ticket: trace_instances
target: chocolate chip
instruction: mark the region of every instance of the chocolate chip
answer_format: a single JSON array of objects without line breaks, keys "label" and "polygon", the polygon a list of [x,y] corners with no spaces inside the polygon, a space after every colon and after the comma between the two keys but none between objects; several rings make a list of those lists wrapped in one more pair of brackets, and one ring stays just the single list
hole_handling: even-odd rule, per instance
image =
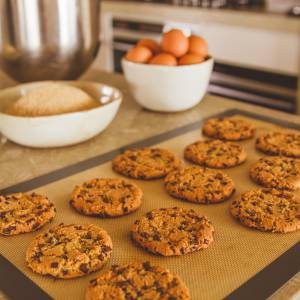
[{"label": "chocolate chip", "polygon": [[149,235],[147,232],[141,232],[141,236],[146,239],[150,236]]},{"label": "chocolate chip", "polygon": [[79,267],[80,271],[84,273],[88,273],[89,269],[87,264],[86,263],[82,263]]},{"label": "chocolate chip", "polygon": [[12,231],[16,230],[16,226],[12,225],[8,226],[8,227],[3,229],[4,234],[8,234]]},{"label": "chocolate chip", "polygon": [[32,229],[35,230],[38,228],[39,228],[40,224],[39,222],[35,222],[37,223],[33,224]]},{"label": "chocolate chip", "polygon": [[143,263],[143,268],[147,271],[152,271],[153,269],[149,261],[147,261]]},{"label": "chocolate chip", "polygon": [[91,233],[89,232],[87,232],[84,237],[86,239],[91,239],[92,237]]},{"label": "chocolate chip", "polygon": [[160,235],[158,234],[154,234],[153,236],[153,240],[158,241],[162,240],[161,239]]},{"label": "chocolate chip", "polygon": [[101,248],[102,252],[108,252],[112,250],[112,248],[111,247],[106,245],[102,245]]},{"label": "chocolate chip", "polygon": [[97,280],[96,279],[92,279],[91,281],[90,279],[90,285],[94,287],[97,285]]},{"label": "chocolate chip", "polygon": [[50,266],[52,267],[50,268],[58,268],[58,263],[56,262],[52,262]]},{"label": "chocolate chip", "polygon": [[152,212],[148,212],[146,215],[146,217],[150,220],[154,219],[153,218],[153,216]]}]

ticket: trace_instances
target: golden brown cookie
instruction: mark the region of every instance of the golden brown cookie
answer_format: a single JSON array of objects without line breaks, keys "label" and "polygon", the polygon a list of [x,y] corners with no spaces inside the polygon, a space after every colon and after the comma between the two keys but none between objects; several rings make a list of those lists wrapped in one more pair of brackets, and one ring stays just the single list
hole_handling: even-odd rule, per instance
[{"label": "golden brown cookie", "polygon": [[236,198],[232,203],[230,208],[231,214],[243,224],[243,225],[260,230],[283,233],[295,231],[300,228],[300,198],[291,192],[289,191],[274,189],[258,189],[246,192]]},{"label": "golden brown cookie", "polygon": [[206,136],[219,139],[226,140],[230,140],[234,141],[247,139],[253,137],[255,133],[255,128],[253,124],[243,119],[240,119],[228,117],[226,118],[213,118],[206,121],[203,127],[202,131]]},{"label": "golden brown cookie", "polygon": [[104,217],[116,217],[126,215],[136,210],[141,206],[143,193],[138,186],[123,179],[118,179],[102,178],[100,179],[96,178],[83,183],[83,184],[76,186],[72,193],[70,203],[77,211],[83,214]]},{"label": "golden brown cookie", "polygon": [[44,275],[50,275],[55,277],[64,279],[82,276],[97,270],[101,269],[111,256],[112,248],[112,242],[110,237],[105,230],[93,224],[87,225],[67,225],[61,224],[35,237],[28,248],[26,254],[26,260],[28,267],[37,273]]},{"label": "golden brown cookie", "polygon": [[242,163],[246,160],[247,155],[244,149],[244,147],[236,143],[219,140],[206,140],[204,141],[198,141],[194,143],[189,145],[185,148],[184,155],[186,159],[196,164],[203,166],[214,168],[227,168],[236,166]]},{"label": "golden brown cookie", "polygon": [[117,156],[112,162],[112,166],[115,171],[128,177],[139,179],[153,179],[165,177],[170,171],[176,168],[181,164],[180,159],[175,156],[174,154],[167,150],[159,148],[144,148],[140,149],[133,149],[127,150],[122,154]]},{"label": "golden brown cookie", "polygon": [[139,263],[139,262],[121,265],[114,265],[107,271],[91,281],[86,291],[85,300],[119,300],[126,299],[145,300],[149,299],[176,300],[190,300],[190,294],[188,289],[180,277],[170,272],[169,270],[162,267],[156,266],[148,262]]},{"label": "golden brown cookie", "polygon": [[221,171],[208,169],[196,166],[189,166],[174,171],[168,174],[168,175],[165,179],[165,186],[166,190],[171,196],[193,202],[209,204],[210,203],[215,203],[227,200],[235,191],[235,186],[233,180],[228,175]]},{"label": "golden brown cookie", "polygon": [[165,256],[183,255],[206,248],[212,243],[213,239],[214,228],[209,220],[204,216],[197,213],[192,209],[187,209],[176,207],[171,208],[165,208],[155,209],[149,212],[143,217],[136,221],[131,228],[131,236],[141,247],[153,253]]},{"label": "golden brown cookie", "polygon": [[258,162],[254,163],[250,169],[250,177],[257,183],[265,187],[281,189],[292,190],[296,190],[300,185],[300,160],[292,158],[276,156],[270,156],[261,158]]},{"label": "golden brown cookie", "polygon": [[264,134],[257,138],[256,143],[256,149],[257,149],[267,154],[272,155],[278,155],[292,157],[296,158],[300,158],[300,134],[292,132],[269,132],[271,133]]},{"label": "golden brown cookie", "polygon": [[9,236],[23,233],[30,232],[37,230],[46,224],[50,222],[54,218],[56,211],[53,203],[50,202],[46,196],[41,195],[34,193],[29,194],[23,193],[16,193],[12,194],[0,196],[0,234]]}]

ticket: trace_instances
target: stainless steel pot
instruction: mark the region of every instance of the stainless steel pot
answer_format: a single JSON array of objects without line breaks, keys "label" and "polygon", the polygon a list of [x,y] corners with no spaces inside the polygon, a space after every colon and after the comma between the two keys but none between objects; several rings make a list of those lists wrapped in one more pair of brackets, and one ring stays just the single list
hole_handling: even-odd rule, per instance
[{"label": "stainless steel pot", "polygon": [[25,82],[38,80],[65,79],[74,79],[84,72],[94,59],[99,49],[100,11],[100,0],[0,0],[0,67],[9,75],[18,81]]}]

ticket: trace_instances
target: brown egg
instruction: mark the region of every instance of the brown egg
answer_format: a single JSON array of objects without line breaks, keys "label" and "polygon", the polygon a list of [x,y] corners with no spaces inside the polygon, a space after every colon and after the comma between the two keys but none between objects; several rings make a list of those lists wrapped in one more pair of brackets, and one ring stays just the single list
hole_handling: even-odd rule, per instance
[{"label": "brown egg", "polygon": [[162,53],[155,56],[150,60],[150,64],[160,65],[175,66],[177,65],[177,61],[175,57],[173,55],[166,53]]},{"label": "brown egg", "polygon": [[206,40],[199,36],[193,35],[192,34],[189,38],[189,48],[188,52],[191,53],[195,54],[205,57],[209,56],[208,55],[208,46]]},{"label": "brown egg", "polygon": [[140,40],[137,44],[137,46],[143,46],[149,48],[152,52],[153,54],[157,54],[161,52],[160,46],[159,45],[155,40],[151,39],[144,39]]},{"label": "brown egg", "polygon": [[189,53],[183,56],[179,59],[179,65],[185,65],[196,64],[200,63],[204,61],[204,57],[196,54]]},{"label": "brown egg", "polygon": [[147,47],[141,46],[137,46],[139,47],[134,47],[129,50],[126,55],[125,58],[130,61],[138,63],[146,63],[150,60],[152,56],[152,52]]},{"label": "brown egg", "polygon": [[163,33],[162,43],[161,41],[161,46],[164,52],[170,53],[176,57],[180,57],[187,53],[189,45],[188,39],[183,33],[181,30],[174,29],[164,34]]}]

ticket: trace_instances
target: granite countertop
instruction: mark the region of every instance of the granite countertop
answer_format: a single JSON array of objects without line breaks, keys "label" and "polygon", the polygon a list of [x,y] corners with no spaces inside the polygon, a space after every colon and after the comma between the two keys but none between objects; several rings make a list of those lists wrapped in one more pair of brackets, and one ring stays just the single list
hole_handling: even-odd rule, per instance
[{"label": "granite countertop", "polygon": [[[190,123],[225,110],[235,108],[241,109],[259,114],[266,115],[286,120],[300,124],[300,120],[299,116],[291,115],[285,113],[251,105],[215,96],[207,95],[201,103],[193,109],[179,113],[157,113],[145,110],[136,104],[122,75],[105,73],[95,69],[91,69],[81,79],[102,82],[117,87],[123,92],[124,100],[118,113],[115,119],[107,129],[101,134],[91,140],[78,145],[63,148],[45,149],[33,149],[20,146],[8,141],[2,136],[0,142],[0,168],[1,172],[0,181],[0,189],[4,188],[66,166],[109,151],[145,138],[153,136]],[[278,300],[281,299],[291,299],[300,287],[300,273],[299,273],[271,298]],[[15,85],[15,83],[0,74],[0,88]]]}]

